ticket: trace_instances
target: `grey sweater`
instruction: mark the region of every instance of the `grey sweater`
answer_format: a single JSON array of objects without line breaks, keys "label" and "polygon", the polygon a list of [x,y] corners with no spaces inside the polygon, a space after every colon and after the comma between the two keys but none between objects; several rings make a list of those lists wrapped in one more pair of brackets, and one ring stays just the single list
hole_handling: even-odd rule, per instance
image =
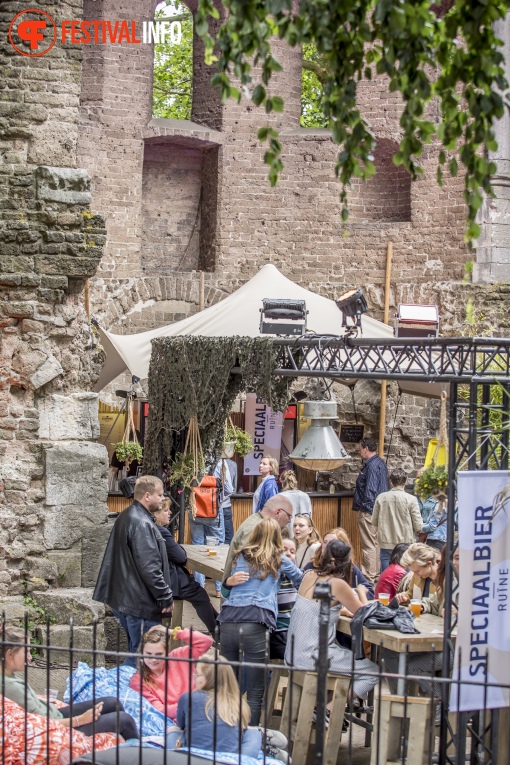
[{"label": "grey sweater", "polygon": [[[5,685],[5,696],[19,705],[29,713],[37,714],[54,719],[58,720],[65,719],[55,705],[39,699],[34,691],[29,685],[25,685],[24,677],[22,673],[14,673],[12,676],[8,675],[4,675]],[[3,680],[0,674],[0,688],[1,690]]]}]

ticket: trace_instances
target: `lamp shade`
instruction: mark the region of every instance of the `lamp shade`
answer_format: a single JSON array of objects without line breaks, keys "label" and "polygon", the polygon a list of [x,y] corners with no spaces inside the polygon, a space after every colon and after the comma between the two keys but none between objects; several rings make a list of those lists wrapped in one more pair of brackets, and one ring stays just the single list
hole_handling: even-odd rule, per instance
[{"label": "lamp shade", "polygon": [[305,401],[304,406],[304,416],[311,418],[311,424],[289,457],[297,466],[314,471],[328,471],[338,468],[350,458],[330,424],[330,419],[335,418],[337,414],[337,405],[335,401]]}]

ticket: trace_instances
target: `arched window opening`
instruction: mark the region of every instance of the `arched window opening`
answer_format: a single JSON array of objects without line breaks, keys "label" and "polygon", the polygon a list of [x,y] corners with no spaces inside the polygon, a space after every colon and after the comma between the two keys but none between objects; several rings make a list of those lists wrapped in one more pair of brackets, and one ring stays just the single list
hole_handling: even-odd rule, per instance
[{"label": "arched window opening", "polygon": [[306,128],[328,128],[328,121],[324,113],[324,88],[328,74],[327,63],[322,55],[317,50],[315,44],[307,44],[303,46],[301,108],[300,126]]},{"label": "arched window opening", "polygon": [[[155,16],[153,98],[152,117],[186,120],[191,119],[193,64],[193,16],[187,6],[177,0],[165,0],[157,6]],[[164,25],[157,26],[157,22],[168,22]]]}]

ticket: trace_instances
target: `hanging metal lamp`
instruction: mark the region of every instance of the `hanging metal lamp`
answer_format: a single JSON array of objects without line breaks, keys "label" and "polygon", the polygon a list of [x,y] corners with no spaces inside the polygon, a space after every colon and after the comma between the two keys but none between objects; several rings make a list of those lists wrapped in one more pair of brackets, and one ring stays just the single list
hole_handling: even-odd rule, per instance
[{"label": "hanging metal lamp", "polygon": [[337,417],[337,401],[304,401],[304,416],[311,419],[311,424],[289,457],[298,466],[308,470],[317,471],[327,471],[335,469],[344,464],[350,458],[330,424],[330,420]]}]

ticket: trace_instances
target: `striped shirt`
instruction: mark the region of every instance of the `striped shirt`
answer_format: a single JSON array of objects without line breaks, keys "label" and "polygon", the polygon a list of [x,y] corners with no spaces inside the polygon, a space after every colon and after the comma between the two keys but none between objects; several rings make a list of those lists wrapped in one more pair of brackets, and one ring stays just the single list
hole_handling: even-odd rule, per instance
[{"label": "striped shirt", "polygon": [[297,591],[292,582],[286,576],[282,574],[280,580],[280,585],[277,594],[278,611],[276,625],[276,631],[288,630],[290,620],[291,612],[297,597]]}]

